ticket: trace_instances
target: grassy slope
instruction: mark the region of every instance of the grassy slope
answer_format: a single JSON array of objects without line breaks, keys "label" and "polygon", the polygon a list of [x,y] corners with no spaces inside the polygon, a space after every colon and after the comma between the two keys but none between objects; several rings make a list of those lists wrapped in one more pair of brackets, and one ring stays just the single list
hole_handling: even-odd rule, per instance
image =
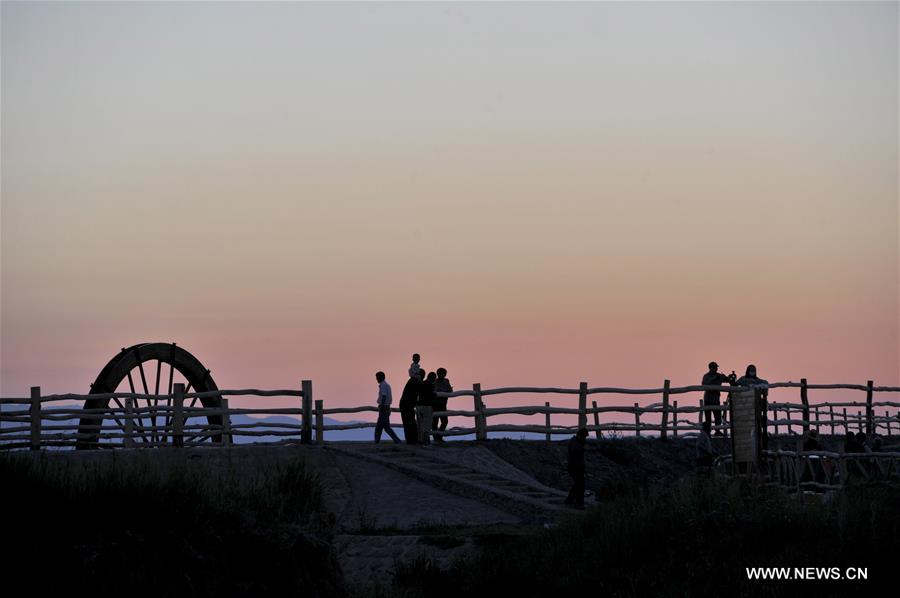
[{"label": "grassy slope", "polygon": [[[406,596],[455,596],[478,592],[488,595],[549,596],[584,594],[611,596],[692,596],[696,595],[787,596],[813,591],[820,596],[871,593],[879,581],[891,580],[891,565],[900,547],[900,492],[883,489],[855,490],[825,503],[820,496],[799,500],[774,491],[739,484],[692,478],[665,489],[633,490],[607,500],[582,516],[569,517],[557,528],[511,542],[486,547],[479,555],[446,571],[430,570],[427,561],[399,568],[391,594]],[[748,582],[743,568],[752,566],[829,567],[869,567],[869,582]]]},{"label": "grassy slope", "polygon": [[[301,459],[294,457],[248,467],[225,458],[214,463],[184,455],[149,453],[125,453],[86,458],[8,453],[0,455],[0,477],[2,484],[3,539],[0,550],[4,570],[21,572],[23,576],[3,576],[40,595],[59,590],[71,594],[154,596],[258,596],[278,593],[328,596],[344,594],[339,568],[330,545],[313,533],[322,502],[320,485]],[[37,562],[45,567],[46,575],[24,576]]]}]

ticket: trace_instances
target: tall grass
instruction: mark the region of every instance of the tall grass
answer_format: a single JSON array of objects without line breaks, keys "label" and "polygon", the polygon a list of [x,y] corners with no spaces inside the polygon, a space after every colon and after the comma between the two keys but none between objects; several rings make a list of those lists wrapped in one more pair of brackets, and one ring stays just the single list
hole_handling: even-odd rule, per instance
[{"label": "tall grass", "polygon": [[[609,500],[579,516],[568,518],[557,528],[506,544],[486,547],[478,556],[456,564],[450,571],[422,573],[413,566],[398,568],[394,587],[395,595],[412,596],[466,595],[472,593],[528,597],[584,594],[610,596],[692,596],[697,595],[786,596],[813,589],[821,596],[871,592],[879,581],[890,579],[891,565],[900,547],[900,492],[888,489],[860,489],[841,494],[826,502],[820,497],[793,498],[774,490],[736,483],[694,480],[666,489],[632,490]],[[869,567],[869,582],[748,582],[744,568],[762,566],[797,567]],[[422,579],[441,579],[441,584],[421,583]]]},{"label": "tall grass", "polygon": [[6,571],[24,571],[37,565],[46,568],[47,576],[4,576],[36,592],[63,591],[101,595],[255,596],[274,591],[326,596],[343,593],[339,570],[329,544],[310,533],[309,524],[324,507],[318,479],[299,458],[253,462],[227,458],[191,458],[198,456],[132,452],[85,456],[10,453],[0,454],[0,479],[2,483],[2,542],[0,548]]}]

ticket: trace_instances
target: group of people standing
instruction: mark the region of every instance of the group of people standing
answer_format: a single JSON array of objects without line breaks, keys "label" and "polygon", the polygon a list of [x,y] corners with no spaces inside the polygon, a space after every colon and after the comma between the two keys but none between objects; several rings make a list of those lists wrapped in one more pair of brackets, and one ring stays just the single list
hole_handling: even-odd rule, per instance
[{"label": "group of people standing", "polygon": [[[761,421],[757,423],[761,443],[764,448],[766,441],[767,435],[765,421],[765,414],[768,390],[764,385],[768,384],[767,380],[758,377],[756,366],[752,364],[748,365],[743,376],[738,378],[733,370],[730,375],[720,374],[718,364],[714,361],[708,363],[708,371],[702,376],[701,385],[706,386],[720,386],[726,382],[733,387],[758,387],[756,391],[760,401]],[[712,435],[719,436],[723,435],[720,429],[722,422],[722,410],[704,410],[705,416],[696,444],[696,463],[699,468],[708,468],[713,465],[717,456],[717,452],[711,440]],[[704,390],[703,407],[719,407],[721,391],[713,390]],[[714,417],[715,423],[715,431],[713,434],[711,421]]]},{"label": "group of people standing", "polygon": [[[442,367],[426,374],[420,363],[421,356],[417,353],[412,355],[412,362],[408,370],[409,377],[402,392],[399,405],[406,444],[415,444],[430,445],[433,437],[434,442],[443,442],[444,438],[440,433],[446,430],[448,423],[447,415],[436,417],[432,413],[446,411],[447,407],[447,397],[441,397],[436,393],[451,393],[453,389],[447,376],[447,370]],[[379,385],[378,396],[379,417],[375,428],[375,442],[379,444],[383,432],[387,433],[396,444],[402,442],[390,426],[391,386],[386,382],[384,372],[378,371],[375,377]]]},{"label": "group of people standing", "polygon": [[[703,375],[700,385],[707,386],[720,386],[727,381],[731,386],[748,387],[767,384],[769,382],[758,377],[756,366],[752,364],[747,366],[744,376],[737,378],[734,370],[729,376],[718,372],[719,365],[715,361],[708,363],[708,372]],[[705,410],[705,420],[703,424],[704,431],[709,434],[711,430],[711,420],[714,416],[716,429],[715,435],[719,437],[723,433],[718,429],[722,422],[722,411],[716,410]],[[703,402],[705,407],[714,406],[719,407],[721,391],[711,390],[705,390]],[[767,399],[768,390],[764,387],[759,390],[763,402]]]}]

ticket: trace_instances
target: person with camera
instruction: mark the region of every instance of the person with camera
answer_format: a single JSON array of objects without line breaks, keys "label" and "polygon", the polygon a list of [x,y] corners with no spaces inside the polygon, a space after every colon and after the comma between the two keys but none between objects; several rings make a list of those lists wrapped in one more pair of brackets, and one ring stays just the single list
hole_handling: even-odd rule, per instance
[{"label": "person with camera", "polygon": [[[703,375],[701,383],[704,386],[721,386],[722,383],[727,382],[733,385],[735,382],[735,373],[728,376],[718,372],[718,364],[713,361],[708,364],[709,371]],[[704,407],[719,407],[721,391],[713,390],[705,390],[703,399]],[[721,437],[722,433],[719,429],[722,419],[722,414],[720,410],[707,410],[705,412],[705,422],[707,426],[711,426],[711,417],[714,416],[716,426],[714,435]]]}]

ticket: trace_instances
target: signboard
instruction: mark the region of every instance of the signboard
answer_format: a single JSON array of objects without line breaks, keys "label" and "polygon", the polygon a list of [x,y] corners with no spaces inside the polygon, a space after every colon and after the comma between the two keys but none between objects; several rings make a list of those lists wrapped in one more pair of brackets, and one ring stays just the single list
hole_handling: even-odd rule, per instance
[{"label": "signboard", "polygon": [[760,447],[758,435],[758,408],[755,391],[751,388],[738,391],[732,391],[730,399],[730,416],[732,432],[732,454],[734,463],[757,463]]}]

